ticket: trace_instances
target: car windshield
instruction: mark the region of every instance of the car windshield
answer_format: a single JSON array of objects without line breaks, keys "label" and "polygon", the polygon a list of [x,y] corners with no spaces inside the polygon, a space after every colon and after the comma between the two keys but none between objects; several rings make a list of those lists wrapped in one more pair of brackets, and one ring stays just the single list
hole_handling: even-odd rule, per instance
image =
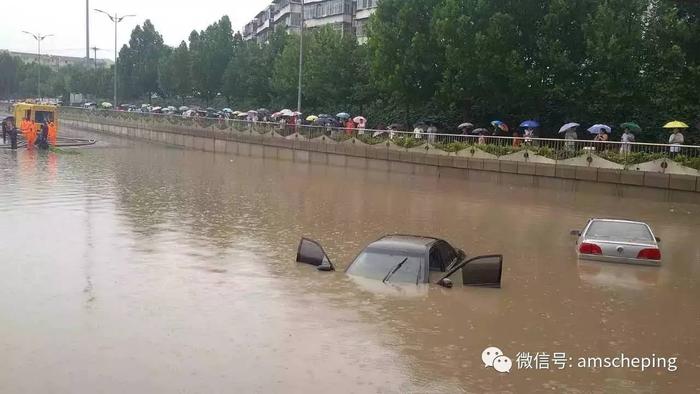
[{"label": "car windshield", "polygon": [[629,242],[653,242],[652,236],[647,226],[639,223],[615,222],[594,221],[590,226],[586,234],[586,238],[610,241]]},{"label": "car windshield", "polygon": [[407,260],[389,277],[388,282],[399,283],[415,283],[420,281],[421,276],[422,258],[419,256],[412,256],[391,251],[377,250],[365,250],[356,259],[347,270],[347,274],[371,279],[382,280],[404,260]]}]

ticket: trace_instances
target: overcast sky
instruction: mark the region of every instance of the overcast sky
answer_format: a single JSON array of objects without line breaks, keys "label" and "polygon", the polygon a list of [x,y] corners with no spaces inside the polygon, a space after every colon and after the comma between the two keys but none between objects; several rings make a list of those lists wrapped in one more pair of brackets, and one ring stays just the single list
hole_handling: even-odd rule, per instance
[{"label": "overcast sky", "polygon": [[[243,26],[268,4],[271,0],[198,0],[185,2],[158,0],[90,0],[90,46],[105,49],[98,52],[98,58],[113,58],[114,44],[114,24],[104,15],[91,11],[95,7],[111,13],[128,14],[136,14],[136,17],[126,19],[119,24],[118,43],[119,47],[128,42],[131,29],[149,18],[163,37],[166,44],[175,46],[187,38],[193,29],[201,30],[224,15],[229,15],[235,32],[241,30]],[[85,0],[37,0],[29,2],[8,0],[3,2],[0,12],[0,49],[35,53],[37,49],[36,41],[31,37],[20,32],[23,30],[45,34],[56,34],[42,41],[42,53],[85,57]]]}]

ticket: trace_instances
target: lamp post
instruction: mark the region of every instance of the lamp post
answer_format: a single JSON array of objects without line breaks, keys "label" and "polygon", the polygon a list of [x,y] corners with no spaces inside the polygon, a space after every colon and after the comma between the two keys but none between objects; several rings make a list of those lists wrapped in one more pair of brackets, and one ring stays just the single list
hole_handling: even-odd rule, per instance
[{"label": "lamp post", "polygon": [[302,95],[302,88],[303,66],[303,48],[304,26],[304,8],[305,4],[304,0],[301,0],[301,10],[300,33],[300,42],[299,65],[298,90],[297,112],[301,113]]},{"label": "lamp post", "polygon": [[117,99],[117,80],[118,76],[117,67],[117,29],[118,23],[122,22],[126,18],[136,16],[132,14],[120,16],[116,13],[112,15],[102,10],[98,9],[93,9],[96,11],[106,15],[114,24],[114,87],[114,102],[113,104],[115,108],[118,106]]},{"label": "lamp post", "polygon": [[40,88],[41,80],[41,43],[44,39],[48,37],[53,36],[53,34],[42,35],[38,33],[34,34],[27,31],[22,31],[22,32],[31,36],[37,41],[37,47],[38,45],[37,53],[38,71],[37,94],[37,98],[41,100],[41,86]]}]

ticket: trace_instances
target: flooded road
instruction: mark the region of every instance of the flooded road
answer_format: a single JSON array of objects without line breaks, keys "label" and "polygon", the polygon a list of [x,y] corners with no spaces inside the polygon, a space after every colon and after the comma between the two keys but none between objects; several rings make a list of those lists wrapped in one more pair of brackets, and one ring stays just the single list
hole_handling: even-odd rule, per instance
[{"label": "flooded road", "polygon": [[[359,392],[363,393],[548,392],[692,392],[700,386],[700,247],[700,205],[676,204],[370,171],[196,152],[98,135],[98,145],[74,153],[0,152],[0,393],[149,392]],[[502,289],[420,287],[396,288],[351,280],[340,273],[323,273],[293,264],[299,237],[308,236],[321,242],[335,264],[344,269],[362,247],[386,233],[413,233],[442,237],[471,254],[502,253],[505,257]],[[657,268],[577,262],[569,230],[579,228],[593,216],[614,216],[648,221],[662,240],[664,266]],[[620,355],[677,357],[677,369],[577,368],[576,358]],[[517,369],[517,353],[566,353],[565,368]],[[504,375],[484,366],[480,354],[487,346],[498,346],[514,361],[512,372]]]}]

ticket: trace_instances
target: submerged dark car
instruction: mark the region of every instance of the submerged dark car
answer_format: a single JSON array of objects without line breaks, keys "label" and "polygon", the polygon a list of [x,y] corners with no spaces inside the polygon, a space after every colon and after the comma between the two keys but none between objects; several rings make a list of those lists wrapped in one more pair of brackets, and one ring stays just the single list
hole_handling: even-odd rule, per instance
[{"label": "submerged dark car", "polygon": [[[451,289],[455,284],[499,288],[501,281],[503,255],[487,255],[470,258],[460,249],[455,249],[446,241],[431,237],[407,235],[388,235],[368,245],[353,261],[345,271],[348,275],[381,281],[385,283],[435,283]],[[296,262],[312,265],[323,271],[335,271],[335,267],[319,243],[303,237],[297,251]]]}]

